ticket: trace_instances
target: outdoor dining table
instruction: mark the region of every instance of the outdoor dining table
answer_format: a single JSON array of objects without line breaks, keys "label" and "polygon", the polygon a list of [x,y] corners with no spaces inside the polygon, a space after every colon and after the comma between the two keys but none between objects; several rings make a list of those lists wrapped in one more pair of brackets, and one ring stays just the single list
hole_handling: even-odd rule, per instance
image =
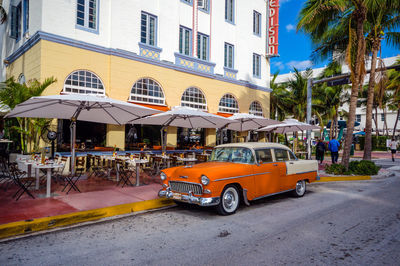
[{"label": "outdoor dining table", "polygon": [[135,158],[133,159],[127,158],[126,161],[130,163],[134,163],[135,164],[136,172],[136,186],[140,186],[139,177],[140,179],[140,164],[144,164],[150,162],[146,159],[139,159]]},{"label": "outdoor dining table", "polygon": [[51,197],[51,170],[56,168],[60,168],[64,166],[63,164],[55,163],[47,163],[43,164],[35,162],[31,162],[27,161],[26,164],[30,163],[35,170],[36,184],[36,189],[39,189],[39,169],[47,169],[47,175],[46,173],[47,178],[46,189],[46,198]]}]

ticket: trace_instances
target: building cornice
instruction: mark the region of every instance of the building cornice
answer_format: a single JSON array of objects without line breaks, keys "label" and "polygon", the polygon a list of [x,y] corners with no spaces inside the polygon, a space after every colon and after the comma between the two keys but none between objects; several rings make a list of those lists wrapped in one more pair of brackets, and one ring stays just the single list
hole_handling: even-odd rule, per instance
[{"label": "building cornice", "polygon": [[69,38],[41,31],[38,31],[32,36],[19,48],[5,59],[11,64],[41,40],[43,40],[66,45],[78,48],[96,52],[107,55],[111,55],[157,66],[195,75],[217,80],[242,86],[261,91],[268,92],[272,91],[270,88],[264,87],[242,80],[237,80],[229,79],[221,75],[215,74],[211,74],[186,68],[167,61],[159,61],[144,57],[132,52],[119,49],[109,48],[76,40]]}]

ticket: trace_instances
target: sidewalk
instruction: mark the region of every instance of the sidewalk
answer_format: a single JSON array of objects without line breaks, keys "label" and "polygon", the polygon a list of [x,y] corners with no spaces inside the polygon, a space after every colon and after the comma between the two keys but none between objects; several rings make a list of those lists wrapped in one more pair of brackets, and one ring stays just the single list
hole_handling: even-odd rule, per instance
[{"label": "sidewalk", "polygon": [[78,223],[96,220],[112,216],[120,215],[164,207],[175,204],[172,201],[158,198],[158,191],[162,188],[159,183],[146,181],[147,185],[128,187],[115,186],[115,182],[101,180],[101,186],[99,180],[91,179],[78,182],[78,186],[82,193],[72,192],[68,194],[61,192],[62,184],[56,184],[52,190],[53,197],[49,198],[37,198],[44,193],[44,188],[34,194],[35,200],[25,194],[16,202],[12,197],[16,188],[11,186],[6,192],[1,187],[0,194],[0,239],[31,232],[45,230]]}]

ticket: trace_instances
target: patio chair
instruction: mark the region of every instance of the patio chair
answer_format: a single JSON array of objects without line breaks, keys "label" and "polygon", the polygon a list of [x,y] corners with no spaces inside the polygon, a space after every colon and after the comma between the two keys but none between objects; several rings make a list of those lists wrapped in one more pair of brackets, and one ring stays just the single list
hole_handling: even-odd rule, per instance
[{"label": "patio chair", "polygon": [[106,171],[107,173],[107,169],[103,166],[105,166],[104,162],[101,156],[97,155],[93,156],[93,155],[88,154],[88,159],[90,166],[90,174],[88,175],[88,179],[89,178],[93,175],[97,177],[105,177],[107,176]]},{"label": "patio chair", "polygon": [[62,188],[62,193],[69,185],[69,188],[67,192],[65,193],[67,194],[73,189],[78,192],[81,193],[81,192],[77,186],[76,184],[79,179],[80,179],[82,175],[85,171],[85,158],[83,157],[77,157],[76,160],[75,174],[73,175],[66,175],[65,178],[66,183],[63,189]]},{"label": "patio chair", "polygon": [[57,163],[63,164],[63,166],[58,168],[55,168],[53,171],[53,177],[54,177],[56,181],[63,180],[61,181],[65,181],[65,177],[63,173],[65,169],[68,159],[68,157],[63,156],[59,158],[57,158],[59,159],[54,161]]},{"label": "patio chair", "polygon": [[122,183],[122,187],[126,186],[124,185],[131,186],[133,185],[130,179],[132,176],[134,172],[133,170],[128,168],[126,164],[126,162],[121,159],[116,159],[116,168],[118,172],[119,176],[119,181],[117,182],[117,186]]},{"label": "patio chair", "polygon": [[25,193],[27,194],[34,199],[36,199],[35,198],[32,193],[28,190],[32,185],[35,181],[36,179],[32,177],[27,177],[27,176],[26,172],[22,171],[19,170],[18,167],[17,163],[13,163],[9,164],[6,164],[6,170],[5,170],[12,178],[14,182],[18,187],[17,192],[16,190],[15,194],[11,197],[16,199],[17,202],[21,196]]},{"label": "patio chair", "polygon": [[13,183],[13,179],[9,171],[8,172],[8,167],[7,158],[4,157],[0,157],[0,187],[4,188],[4,191],[7,191],[9,185]]}]

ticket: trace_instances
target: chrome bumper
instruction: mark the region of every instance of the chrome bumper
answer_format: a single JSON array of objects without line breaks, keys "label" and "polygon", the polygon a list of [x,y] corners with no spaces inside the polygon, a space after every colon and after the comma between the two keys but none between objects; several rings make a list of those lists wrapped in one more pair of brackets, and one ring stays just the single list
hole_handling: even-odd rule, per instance
[{"label": "chrome bumper", "polygon": [[[220,202],[220,197],[213,197],[207,198],[192,196],[194,195],[190,192],[189,191],[188,195],[181,194],[181,199],[173,199],[176,200],[192,204],[196,204],[202,206],[214,206],[219,204]],[[171,199],[173,198],[173,193],[170,189],[169,186],[168,188],[160,190],[158,194],[160,198],[161,197]]]}]

